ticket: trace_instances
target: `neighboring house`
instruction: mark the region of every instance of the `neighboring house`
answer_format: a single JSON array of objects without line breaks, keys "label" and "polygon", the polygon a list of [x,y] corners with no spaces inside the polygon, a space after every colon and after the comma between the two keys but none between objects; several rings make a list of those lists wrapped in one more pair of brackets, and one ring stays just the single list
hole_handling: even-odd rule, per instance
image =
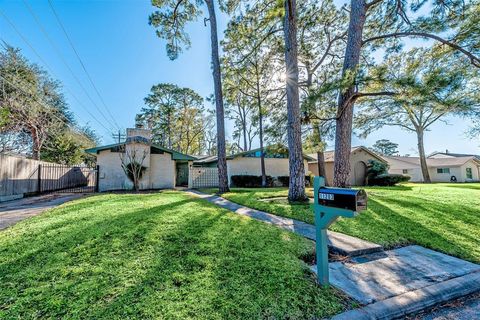
[{"label": "neighboring house", "polygon": [[[480,180],[480,157],[473,155],[442,153],[437,152],[429,156],[426,160],[431,182],[450,182],[454,176],[457,182],[471,182]],[[392,156],[383,158],[389,162],[389,173],[396,174],[402,174],[410,176],[410,181],[415,182],[423,182],[423,177],[421,169],[419,157],[411,157]]]},{"label": "neighboring house", "polygon": [[[367,148],[362,146],[358,146],[351,149],[350,162],[350,185],[360,186],[365,185],[368,164],[370,160],[375,160],[383,163],[387,163],[386,160]],[[333,150],[324,152],[325,167],[327,184],[332,185],[333,183],[334,162],[335,158],[335,153]],[[317,154],[308,154],[313,160],[308,162],[308,170],[313,174],[317,176],[318,174],[318,167]]]},{"label": "neighboring house", "polygon": [[[227,156],[227,167],[229,186],[231,183],[231,177],[235,175],[246,175],[261,176],[261,170],[260,149],[255,149],[248,151]],[[284,148],[278,148],[270,146],[265,148],[265,167],[266,175],[272,177],[289,176],[289,166],[288,151]],[[217,156],[208,156],[194,161],[193,164],[194,168],[217,168]],[[306,174],[308,170],[308,161],[312,161],[313,159],[307,155],[304,155],[304,163]],[[203,173],[199,169],[199,174]]]},{"label": "neighboring house", "polygon": [[156,189],[173,188],[176,186],[187,185],[189,177],[189,165],[197,158],[156,145],[150,144],[151,134],[150,130],[140,129],[137,128],[133,129],[127,129],[127,137],[125,142],[119,143],[87,149],[86,152],[96,155],[97,161],[99,168],[99,191],[117,190],[132,189],[133,184],[124,173],[121,159],[122,153],[136,150],[139,155],[137,159],[145,152],[146,156],[143,165],[146,169],[140,181],[140,189]]}]

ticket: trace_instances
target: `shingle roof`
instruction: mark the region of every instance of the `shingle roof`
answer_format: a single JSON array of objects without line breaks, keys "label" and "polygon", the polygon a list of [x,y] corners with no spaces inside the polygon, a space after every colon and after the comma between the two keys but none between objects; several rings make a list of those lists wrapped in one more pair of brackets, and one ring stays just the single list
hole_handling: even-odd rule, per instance
[{"label": "shingle roof", "polygon": [[[452,167],[461,166],[471,160],[480,163],[479,159],[474,156],[465,156],[463,157],[441,158],[426,158],[428,168],[429,167],[435,168],[438,167]],[[387,161],[390,159],[404,162],[416,166],[420,166],[420,157],[413,157],[391,156],[388,157],[384,157]]]},{"label": "shingle roof", "polygon": [[[195,164],[210,163],[215,162],[217,161],[217,157],[218,156],[215,155],[211,156],[207,156],[203,158],[195,160]],[[255,152],[260,150],[260,148],[255,148],[257,149],[254,149],[238,153],[231,155],[227,155],[226,159],[232,159],[238,157],[240,157],[248,153]],[[306,154],[303,154],[305,160],[310,161],[314,160],[315,159]],[[263,149],[267,149],[271,147],[273,146],[267,146]]]},{"label": "shingle roof", "polygon": [[[352,153],[356,151],[362,150],[372,155],[372,157],[373,157],[382,162],[386,162],[386,160],[381,157],[371,150],[363,146],[357,146],[351,148],[351,153]],[[335,158],[335,152],[334,150],[324,151],[324,161],[327,162],[334,162]],[[317,162],[317,156],[317,153],[307,154],[315,160],[308,162]]]},{"label": "shingle roof", "polygon": [[472,156],[480,160],[480,155],[473,154],[469,154],[453,153],[447,152],[449,153],[443,152],[435,152],[430,155],[427,157],[431,157],[439,154],[454,157],[468,157]]},{"label": "shingle roof", "polygon": [[[152,144],[151,147],[162,151],[171,154],[173,160],[195,160],[198,159],[194,157],[186,154],[182,153],[157,145]],[[110,145],[100,146],[88,149],[84,151],[91,154],[97,154],[101,151],[116,147],[123,146],[125,145],[125,141],[121,143],[111,144]],[[126,142],[131,142],[132,140],[128,141]],[[136,140],[135,140],[133,141],[140,142]]]}]

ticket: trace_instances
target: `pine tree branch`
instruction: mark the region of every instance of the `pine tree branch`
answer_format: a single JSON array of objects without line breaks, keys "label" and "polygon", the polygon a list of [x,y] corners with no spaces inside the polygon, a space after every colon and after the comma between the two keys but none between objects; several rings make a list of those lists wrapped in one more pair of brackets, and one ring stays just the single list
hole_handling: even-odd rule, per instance
[{"label": "pine tree branch", "polygon": [[419,37],[432,39],[442,43],[442,44],[447,45],[453,49],[458,51],[462,53],[467,57],[468,57],[471,62],[475,67],[480,68],[480,58],[476,56],[472,53],[455,43],[448,40],[442,38],[436,35],[424,32],[415,32],[399,32],[381,35],[369,38],[363,41],[362,44],[363,45],[370,42],[383,39],[392,38],[408,37],[410,36],[415,37]]}]

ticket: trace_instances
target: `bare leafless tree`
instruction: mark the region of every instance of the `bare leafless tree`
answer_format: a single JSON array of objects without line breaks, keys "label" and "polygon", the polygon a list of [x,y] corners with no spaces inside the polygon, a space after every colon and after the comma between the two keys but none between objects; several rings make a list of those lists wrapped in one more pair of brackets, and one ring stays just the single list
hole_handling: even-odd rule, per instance
[{"label": "bare leafless tree", "polygon": [[124,170],[126,176],[132,181],[135,190],[137,193],[140,189],[140,181],[146,169],[148,169],[144,165],[145,160],[150,153],[150,146],[141,145],[141,147],[133,143],[129,144],[127,143],[120,147],[120,152],[119,154],[121,162],[122,169]]}]

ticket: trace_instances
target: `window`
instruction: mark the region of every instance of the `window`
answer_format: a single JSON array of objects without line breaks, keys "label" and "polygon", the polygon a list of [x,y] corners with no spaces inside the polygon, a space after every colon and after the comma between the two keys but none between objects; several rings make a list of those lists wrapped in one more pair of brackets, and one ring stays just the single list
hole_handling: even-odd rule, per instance
[{"label": "window", "polygon": [[450,168],[437,168],[437,173],[440,174],[450,174]]},{"label": "window", "polygon": [[404,174],[408,174],[408,169],[403,169],[402,172]]},{"label": "window", "polygon": [[472,170],[472,168],[466,168],[466,178],[469,179],[473,179]]}]

